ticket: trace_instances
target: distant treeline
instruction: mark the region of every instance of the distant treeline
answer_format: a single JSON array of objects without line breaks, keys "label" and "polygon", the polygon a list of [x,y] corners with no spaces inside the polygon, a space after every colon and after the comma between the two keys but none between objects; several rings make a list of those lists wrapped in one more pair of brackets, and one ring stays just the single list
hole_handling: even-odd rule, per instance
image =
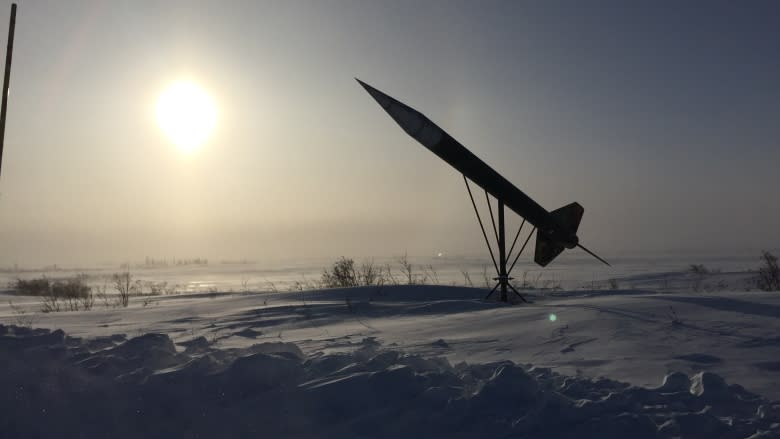
[{"label": "distant treeline", "polygon": [[138,264],[133,268],[130,263],[124,263],[120,265],[120,269],[139,268],[165,267],[172,266],[204,265],[208,265],[208,258],[182,258],[178,259],[174,257],[170,261],[166,258],[155,258],[146,256],[143,264]]},{"label": "distant treeline", "polygon": [[257,264],[258,262],[254,260],[246,259],[240,259],[238,260],[222,260],[218,263],[224,265],[250,265]]}]

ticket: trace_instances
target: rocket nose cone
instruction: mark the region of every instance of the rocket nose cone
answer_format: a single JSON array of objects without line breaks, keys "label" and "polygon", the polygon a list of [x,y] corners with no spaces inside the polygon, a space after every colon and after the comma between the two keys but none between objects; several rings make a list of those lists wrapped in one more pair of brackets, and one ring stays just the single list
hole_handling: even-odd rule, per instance
[{"label": "rocket nose cone", "polygon": [[356,78],[359,83],[405,132],[430,149],[440,141],[444,133],[441,129],[426,118],[423,114],[401,102],[389,96]]},{"label": "rocket nose cone", "polygon": [[357,78],[354,78],[383,108],[388,108],[393,100],[387,95],[364,82]]}]

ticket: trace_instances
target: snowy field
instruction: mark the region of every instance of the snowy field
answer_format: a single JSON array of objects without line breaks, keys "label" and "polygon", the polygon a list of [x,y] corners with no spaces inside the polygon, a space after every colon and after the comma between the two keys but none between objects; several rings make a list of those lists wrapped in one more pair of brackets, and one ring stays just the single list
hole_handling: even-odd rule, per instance
[{"label": "snowy field", "polygon": [[[113,273],[124,271],[128,267],[134,278],[147,282],[164,283],[178,293],[268,291],[292,291],[301,288],[315,289],[324,269],[330,266],[336,258],[320,258],[265,261],[237,261],[211,260],[206,264],[179,265],[181,260],[171,258],[162,260],[128,262],[122,268],[118,262],[96,265],[59,264],[42,267],[8,266],[0,267],[0,289],[20,278],[25,279],[44,276],[54,279],[83,273],[88,275],[93,284],[98,285]],[[707,254],[665,253],[644,253],[617,255],[607,255],[612,267],[606,267],[583,252],[565,252],[550,266],[541,268],[531,262],[529,257],[520,257],[512,274],[519,283],[525,281],[535,287],[546,288],[557,286],[567,289],[586,289],[609,288],[609,279],[617,279],[622,288],[654,288],[666,291],[683,291],[693,286],[690,282],[675,283],[675,279],[692,264],[701,264],[714,271],[739,272],[756,269],[759,264],[759,251],[754,251],[725,257]],[[414,277],[419,283],[484,287],[487,279],[492,288],[494,272],[491,260],[485,256],[445,256],[438,257],[410,257],[408,261],[414,265]],[[403,284],[403,275],[400,271],[399,257],[369,258],[354,257],[356,265],[371,261],[377,268],[390,269],[398,282]],[[718,287],[715,283],[705,286]]]},{"label": "snowy field", "polygon": [[91,311],[39,313],[39,298],[4,294],[0,306],[0,377],[3,418],[0,422],[0,437],[160,437],[578,437],[674,437],[713,438],[780,437],[780,293],[756,292],[751,283],[754,274],[738,271],[699,275],[684,271],[625,273],[614,290],[601,277],[571,289],[522,291],[532,303],[510,305],[484,300],[484,288],[409,285],[287,292],[195,293],[132,298],[128,309],[97,306]]}]

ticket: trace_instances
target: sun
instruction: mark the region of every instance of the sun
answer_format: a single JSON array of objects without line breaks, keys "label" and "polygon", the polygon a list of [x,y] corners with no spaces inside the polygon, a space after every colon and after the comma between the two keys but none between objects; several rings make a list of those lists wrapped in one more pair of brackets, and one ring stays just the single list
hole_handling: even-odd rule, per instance
[{"label": "sun", "polygon": [[190,152],[204,143],[209,137],[215,127],[217,116],[217,108],[211,97],[197,84],[188,80],[180,80],[169,86],[160,96],[157,103],[156,112],[157,120],[161,128],[180,149],[186,152]]}]

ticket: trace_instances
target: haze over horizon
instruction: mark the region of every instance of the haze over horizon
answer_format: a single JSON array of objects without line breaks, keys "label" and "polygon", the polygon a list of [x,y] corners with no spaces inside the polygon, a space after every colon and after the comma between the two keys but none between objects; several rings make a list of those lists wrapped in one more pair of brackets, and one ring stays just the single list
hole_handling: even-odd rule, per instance
[{"label": "haze over horizon", "polygon": [[[19,3],[0,194],[0,265],[142,260],[145,256],[272,260],[276,258],[458,254],[487,254],[460,175],[400,130],[352,78],[357,77],[419,110],[549,211],[576,200],[586,208],[579,234],[583,244],[605,257],[640,251],[746,252],[780,248],[780,206],[777,202],[780,116],[780,3],[774,2],[683,4],[675,2],[507,2],[429,1],[217,2],[213,1],[67,2],[26,0]],[[186,149],[177,146],[161,127],[158,101],[165,91],[182,80],[195,82],[213,101],[217,121],[203,143]],[[0,1],[0,35],[7,35],[8,1]]]}]

